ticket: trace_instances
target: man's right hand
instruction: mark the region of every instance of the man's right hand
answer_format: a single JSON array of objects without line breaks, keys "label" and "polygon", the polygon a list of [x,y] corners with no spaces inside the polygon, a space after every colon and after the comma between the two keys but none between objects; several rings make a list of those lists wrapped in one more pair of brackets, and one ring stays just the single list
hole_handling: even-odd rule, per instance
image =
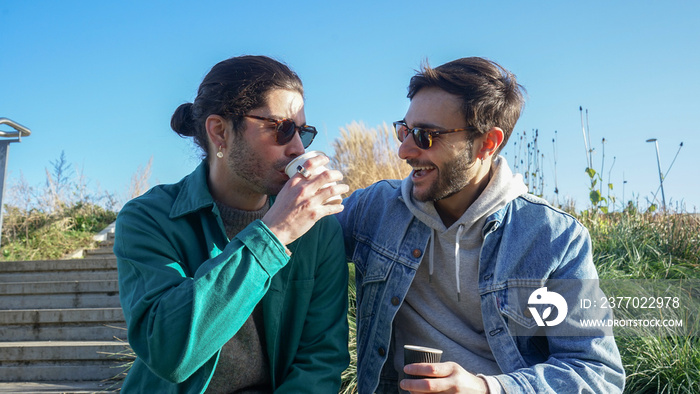
[{"label": "man's right hand", "polygon": [[[300,174],[293,175],[277,196],[273,205],[262,219],[265,224],[277,237],[284,245],[288,245],[305,233],[319,220],[323,217],[341,212],[344,208],[342,204],[335,203],[323,204],[328,198],[349,192],[349,185],[339,183],[325,188],[322,186],[334,182],[340,182],[343,178],[342,173],[335,170],[328,170],[305,178]],[[315,169],[328,163],[329,159],[322,154],[306,161],[304,166],[312,175]]]}]

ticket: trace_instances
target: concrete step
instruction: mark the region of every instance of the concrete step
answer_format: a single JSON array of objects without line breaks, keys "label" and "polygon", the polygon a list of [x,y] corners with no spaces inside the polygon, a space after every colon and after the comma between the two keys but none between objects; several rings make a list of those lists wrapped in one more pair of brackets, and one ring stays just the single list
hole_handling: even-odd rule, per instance
[{"label": "concrete step", "polygon": [[113,251],[113,224],[95,237],[98,245],[90,252],[81,252],[82,259],[0,262],[0,393],[64,393],[117,392],[121,383],[117,377],[123,378],[125,370],[133,358],[126,340],[125,322],[119,302],[117,264]]},{"label": "concrete step", "polygon": [[9,326],[3,327],[3,340],[12,341],[68,341],[103,340],[108,338],[119,339],[126,341],[127,337],[126,325],[122,322],[114,325],[52,325],[40,328],[23,326]]},{"label": "concrete step", "polygon": [[92,280],[78,281],[69,281],[60,282],[53,281],[45,282],[24,282],[0,283],[0,296],[9,295],[66,294],[67,293],[105,293],[112,294],[118,292],[118,280]]},{"label": "concrete step", "polygon": [[88,375],[94,380],[110,379],[123,372],[125,362],[131,359],[126,353],[129,347],[124,341],[38,341],[16,342],[0,342],[0,381],[30,382],[35,381],[71,381],[84,379]]},{"label": "concrete step", "polygon": [[10,366],[6,366],[0,365],[0,382],[65,381],[79,381],[89,375],[90,379],[105,380],[116,380],[122,374],[126,368],[123,362],[118,361],[102,362],[93,361],[89,364],[78,363],[70,364],[65,362],[46,365],[42,364],[26,364]]},{"label": "concrete step", "polygon": [[0,310],[37,309],[56,309],[79,308],[97,308],[120,307],[119,294],[115,292],[113,293],[96,294],[90,293],[54,294],[49,296],[42,294],[14,295],[0,296]]},{"label": "concrete step", "polygon": [[2,262],[0,265],[0,284],[4,283],[23,282],[67,282],[93,280],[118,280],[116,257],[109,257],[68,260],[17,261]]},{"label": "concrete step", "polygon": [[85,251],[87,256],[104,255],[113,255],[113,245],[105,245],[107,246],[103,246],[93,249],[88,249]]},{"label": "concrete step", "polygon": [[8,310],[0,311],[0,325],[9,324],[24,324],[28,325],[45,324],[59,324],[57,323],[71,324],[89,321],[89,322],[102,323],[120,322],[124,320],[122,309],[119,307],[111,308],[96,308],[74,309],[58,309],[26,310]]},{"label": "concrete step", "polygon": [[60,282],[83,281],[118,280],[118,273],[116,269],[112,270],[78,271],[37,272],[4,273],[0,273],[0,283],[37,282]]},{"label": "concrete step", "polygon": [[0,393],[33,394],[46,394],[50,393],[73,394],[102,393],[118,393],[121,387],[121,382],[107,381],[76,381],[74,382],[12,382],[0,383]]},{"label": "concrete step", "polygon": [[46,260],[24,261],[5,261],[0,263],[0,275],[21,273],[54,272],[91,271],[106,271],[117,270],[116,257],[112,256],[106,257],[95,257],[82,259],[60,260]]},{"label": "concrete step", "polygon": [[2,341],[47,341],[51,340],[68,341],[89,340],[87,341],[102,340],[113,338],[126,339],[126,327],[121,308],[96,308],[92,309],[60,309],[38,310],[6,310],[0,311],[0,325],[2,329]]},{"label": "concrete step", "polygon": [[91,248],[81,248],[70,253],[65,256],[64,259],[77,259],[97,257],[113,257],[113,249],[115,241],[115,237],[112,229],[112,232],[103,232],[95,236],[93,240],[97,241],[95,246]]},{"label": "concrete step", "polygon": [[8,342],[0,342],[0,363],[4,366],[10,365],[21,360],[22,363],[32,363],[41,362],[48,363],[54,361],[66,362],[87,360],[100,361],[112,361],[116,358],[110,358],[109,355],[116,355],[125,350],[127,344],[122,341],[112,340],[114,341],[30,341]]}]

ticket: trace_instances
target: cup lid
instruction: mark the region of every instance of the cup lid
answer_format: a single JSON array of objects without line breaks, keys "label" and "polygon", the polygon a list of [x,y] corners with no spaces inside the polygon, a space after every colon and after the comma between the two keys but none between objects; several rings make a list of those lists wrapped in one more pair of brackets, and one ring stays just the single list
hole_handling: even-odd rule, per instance
[{"label": "cup lid", "polygon": [[404,345],[404,349],[408,349],[409,350],[426,352],[435,353],[443,353],[443,351],[439,349],[431,348],[422,346],[410,345]]}]

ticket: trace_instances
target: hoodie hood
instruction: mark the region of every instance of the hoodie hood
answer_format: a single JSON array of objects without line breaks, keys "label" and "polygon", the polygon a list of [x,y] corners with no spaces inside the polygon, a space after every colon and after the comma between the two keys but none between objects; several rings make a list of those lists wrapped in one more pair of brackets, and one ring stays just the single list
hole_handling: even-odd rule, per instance
[{"label": "hoodie hood", "polygon": [[[460,298],[460,270],[461,266],[460,257],[460,247],[471,249],[479,249],[483,240],[482,229],[487,217],[502,208],[508,203],[528,191],[521,174],[513,174],[504,157],[498,155],[492,164],[491,171],[491,179],[484,190],[455,223],[448,228],[444,224],[436,210],[433,202],[421,202],[414,199],[412,195],[412,183],[410,175],[404,179],[401,186],[402,196],[407,207],[416,218],[432,229],[429,245],[428,258],[430,281],[432,281],[436,244],[443,249],[439,255],[445,256],[446,249],[450,244],[454,250],[455,279],[458,299]],[[478,255],[475,263],[478,264]]]}]

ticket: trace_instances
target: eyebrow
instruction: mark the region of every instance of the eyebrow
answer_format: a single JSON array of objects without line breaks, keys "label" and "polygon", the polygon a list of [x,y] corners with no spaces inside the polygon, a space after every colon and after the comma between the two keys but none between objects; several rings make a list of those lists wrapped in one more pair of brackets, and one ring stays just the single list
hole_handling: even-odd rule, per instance
[{"label": "eyebrow", "polygon": [[[440,126],[428,123],[424,123],[418,122],[419,123],[415,123],[412,127],[409,128],[420,128],[434,130],[438,131],[441,130],[447,130],[447,128]],[[404,118],[403,122],[408,125]]]}]

